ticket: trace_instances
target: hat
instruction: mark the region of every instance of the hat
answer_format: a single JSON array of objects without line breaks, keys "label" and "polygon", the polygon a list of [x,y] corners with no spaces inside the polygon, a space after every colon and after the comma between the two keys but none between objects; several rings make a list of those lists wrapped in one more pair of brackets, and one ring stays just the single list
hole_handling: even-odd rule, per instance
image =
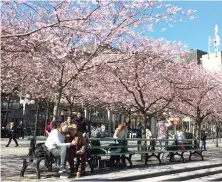
[{"label": "hat", "polygon": [[69,127],[70,130],[75,129],[77,129],[77,125],[75,124],[71,124]]}]

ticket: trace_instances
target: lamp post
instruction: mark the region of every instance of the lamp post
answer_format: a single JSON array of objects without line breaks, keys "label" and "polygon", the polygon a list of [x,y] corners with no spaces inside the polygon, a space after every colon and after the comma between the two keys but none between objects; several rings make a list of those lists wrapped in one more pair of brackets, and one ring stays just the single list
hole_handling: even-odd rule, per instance
[{"label": "lamp post", "polygon": [[31,95],[30,94],[26,94],[24,98],[23,96],[23,100],[21,96],[20,98],[20,104],[22,104],[23,108],[23,117],[24,121],[23,119],[25,130],[27,126],[26,119],[26,105],[29,104],[27,105],[31,105],[35,104],[35,101],[33,100],[31,100]]}]

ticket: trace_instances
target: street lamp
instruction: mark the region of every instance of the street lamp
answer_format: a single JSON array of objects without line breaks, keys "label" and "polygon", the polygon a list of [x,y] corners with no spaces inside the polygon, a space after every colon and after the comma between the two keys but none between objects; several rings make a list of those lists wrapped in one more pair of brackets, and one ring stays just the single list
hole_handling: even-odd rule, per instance
[{"label": "street lamp", "polygon": [[26,94],[24,98],[23,96],[23,100],[20,96],[20,104],[22,104],[23,108],[23,112],[24,124],[26,130],[26,105],[29,104],[27,105],[31,105],[35,104],[35,101],[33,100],[31,100],[31,95],[30,94]]}]

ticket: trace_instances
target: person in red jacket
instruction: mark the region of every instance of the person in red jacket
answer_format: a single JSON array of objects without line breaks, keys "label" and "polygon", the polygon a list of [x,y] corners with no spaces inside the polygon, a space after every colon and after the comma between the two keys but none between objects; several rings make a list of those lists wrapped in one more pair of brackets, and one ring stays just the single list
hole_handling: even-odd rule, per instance
[{"label": "person in red jacket", "polygon": [[54,121],[52,120],[45,128],[45,129],[46,136],[50,136],[49,135],[53,129],[53,125]]}]

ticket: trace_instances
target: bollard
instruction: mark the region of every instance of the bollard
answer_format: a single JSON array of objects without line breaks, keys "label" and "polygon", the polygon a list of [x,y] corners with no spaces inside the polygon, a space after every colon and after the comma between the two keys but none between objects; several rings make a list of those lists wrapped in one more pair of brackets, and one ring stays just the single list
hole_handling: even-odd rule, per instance
[{"label": "bollard", "polygon": [[77,172],[76,174],[76,178],[80,178],[80,172]]}]

